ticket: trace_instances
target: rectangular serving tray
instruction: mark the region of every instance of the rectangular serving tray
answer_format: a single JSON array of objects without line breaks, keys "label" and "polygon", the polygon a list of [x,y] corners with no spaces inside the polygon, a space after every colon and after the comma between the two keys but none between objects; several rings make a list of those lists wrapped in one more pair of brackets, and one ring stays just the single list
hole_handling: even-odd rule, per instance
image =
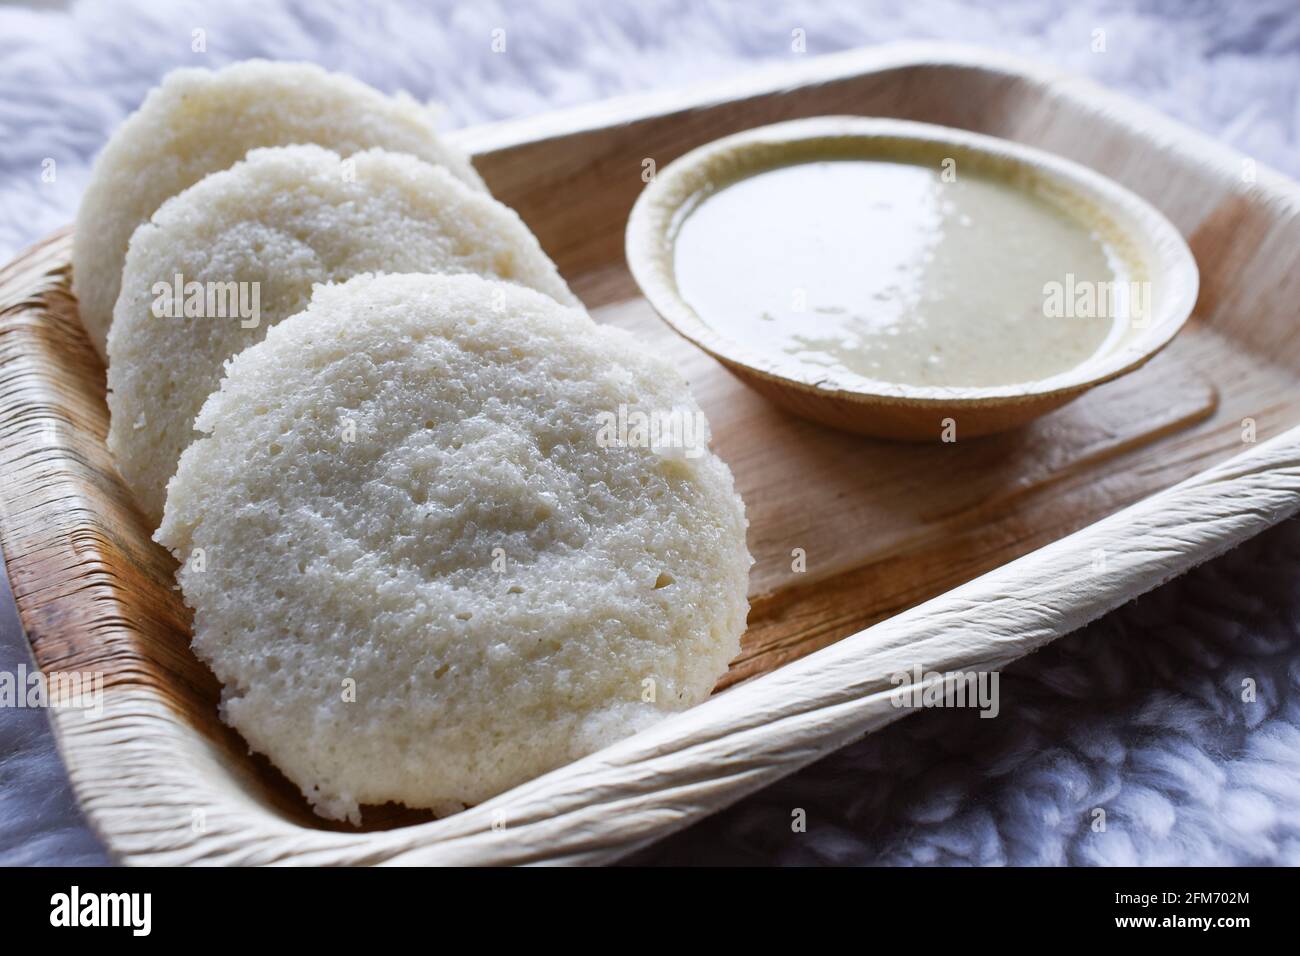
[{"label": "rectangular serving tray", "polygon": [[[742,651],[711,700],[618,744],[444,820],[396,807],[366,808],[364,830],[317,819],[294,788],[217,719],[218,683],[189,650],[188,614],[172,581],[174,566],[131,503],[104,445],[107,423],[102,367],[82,332],[68,285],[70,230],[49,237],[0,272],[0,535],[23,624],[43,670],[104,673],[104,715],[50,711],[61,750],[85,813],[117,859],[133,863],[301,864],[607,862],[678,829],[907,712],[892,705],[892,674],[999,668],[1300,510],[1300,186],[1213,141],[1083,79],[963,46],[904,44],[775,66],[726,84],[615,101],[456,133],[495,195],[519,211],[598,320],[629,328],[683,369],[712,425],[715,449],[732,467],[750,519],[752,609]],[[788,416],[757,397],[661,323],[633,286],[623,258],[623,229],[646,170],[716,137],[779,120],[831,113],[898,117],[972,129],[1055,151],[1109,175],[1158,206],[1188,238],[1202,271],[1200,303],[1186,330],[1148,366],[1015,433],[951,444],[899,445],[842,435]]]}]

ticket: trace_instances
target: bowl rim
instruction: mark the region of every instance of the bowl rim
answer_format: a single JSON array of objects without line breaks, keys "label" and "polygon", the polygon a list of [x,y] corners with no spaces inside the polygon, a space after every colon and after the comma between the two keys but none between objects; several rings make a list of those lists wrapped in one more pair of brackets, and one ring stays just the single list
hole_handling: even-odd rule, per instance
[{"label": "bowl rim", "polygon": [[[657,172],[640,193],[629,216],[625,237],[625,254],[632,276],[653,308],[673,330],[723,364],[809,395],[854,403],[955,407],[1015,403],[1077,393],[1137,369],[1168,344],[1191,316],[1199,293],[1199,269],[1181,232],[1151,204],[1104,175],[1067,158],[1009,140],[945,126],[889,118],[831,115],[786,121],[745,130],[696,147]],[[704,189],[690,187],[691,180],[724,163],[730,167],[722,186],[773,168],[814,159],[763,161],[795,144],[811,153],[822,143],[829,158],[873,157],[887,147],[950,147],[956,152],[1020,170],[1097,210],[1139,248],[1148,279],[1162,289],[1150,319],[1132,340],[1054,375],[1027,382],[988,386],[914,385],[871,379],[859,375],[831,376],[774,352],[767,352],[716,332],[684,301],[677,287],[673,259],[676,226],[688,204],[698,201]]]}]

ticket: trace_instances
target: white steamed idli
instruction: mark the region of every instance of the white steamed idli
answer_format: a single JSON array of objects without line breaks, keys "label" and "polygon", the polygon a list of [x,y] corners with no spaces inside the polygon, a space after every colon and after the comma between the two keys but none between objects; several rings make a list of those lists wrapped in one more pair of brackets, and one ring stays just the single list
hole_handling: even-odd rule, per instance
[{"label": "white steamed idli", "polygon": [[485,188],[465,156],[440,141],[434,129],[435,112],[407,96],[388,97],[355,79],[302,63],[275,63],[253,60],[216,70],[182,69],[170,73],[111,137],[96,161],[77,216],[73,249],[73,287],[83,325],[102,359],[128,244],[133,232],[166,200],[211,173],[228,168],[254,148],[314,142],[346,155],[373,147],[408,153],[443,166],[471,187]]},{"label": "white steamed idli", "polygon": [[747,615],[745,517],[728,468],[698,439],[646,447],[645,432],[612,428],[610,415],[700,414],[677,370],[621,331],[606,328],[534,291],[472,276],[388,275],[319,288],[307,312],[286,319],[231,362],[221,389],[207,401],[196,425],[207,435],[186,449],[171,485],[158,538],[183,563],[177,578],[194,615],[194,650],[224,684],[222,713],[256,751],[266,754],[325,816],[358,818],[360,805],[394,801],[418,808],[477,803],[705,699],[738,648]]},{"label": "white steamed idli", "polygon": [[[206,178],[165,203],[132,238],[108,343],[110,428],[108,442],[122,476],[154,527],[161,518],[167,483],[184,448],[194,439],[193,421],[209,394],[219,386],[225,360],[265,337],[268,328],[308,305],[313,283],[339,281],[362,272],[473,272],[530,286],[565,304],[578,304],[529,230],[515,213],[485,193],[470,189],[443,170],[406,155],[371,150],[346,160],[316,145],[253,150],[246,161]],[[185,296],[183,284],[193,282],[203,295]],[[203,315],[184,315],[186,303],[202,307]],[[164,288],[163,315],[154,309]]]}]

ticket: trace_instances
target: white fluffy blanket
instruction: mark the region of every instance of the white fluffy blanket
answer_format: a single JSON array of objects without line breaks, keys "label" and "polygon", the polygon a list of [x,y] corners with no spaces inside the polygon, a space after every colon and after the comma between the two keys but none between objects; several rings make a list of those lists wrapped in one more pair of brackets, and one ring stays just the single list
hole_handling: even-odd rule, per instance
[{"label": "white fluffy blanket", "polygon": [[[1300,171],[1300,8],[1291,0],[1237,4],[1001,1],[989,9],[963,3],[651,0],[556,0],[546,3],[260,0],[214,3],[126,1],[0,8],[0,259],[72,218],[92,158],[110,131],[168,69],[256,56],[317,61],[383,87],[445,102],[449,126],[471,124],[623,93],[690,83],[791,56],[791,30],[805,30],[808,56],[895,39],[954,39],[1007,49],[1093,75],[1295,176]],[[934,711],[911,717],[639,856],[642,862],[1043,863],[1300,863],[1300,527],[1294,521],[1018,665],[1003,678],[1001,718],[982,722],[971,713]],[[0,712],[0,863],[96,862],[105,857],[77,814],[39,712]],[[26,651],[13,622],[0,609],[0,668],[13,669]],[[1242,706],[1237,693],[1243,675],[1256,679],[1259,702]],[[807,833],[790,832],[791,809],[808,811]],[[492,30],[506,29],[507,51],[492,53]],[[1104,834],[1090,828],[1097,807],[1108,811]],[[1106,53],[1090,51],[1096,29],[1106,30]],[[41,174],[54,161],[53,182]]]}]

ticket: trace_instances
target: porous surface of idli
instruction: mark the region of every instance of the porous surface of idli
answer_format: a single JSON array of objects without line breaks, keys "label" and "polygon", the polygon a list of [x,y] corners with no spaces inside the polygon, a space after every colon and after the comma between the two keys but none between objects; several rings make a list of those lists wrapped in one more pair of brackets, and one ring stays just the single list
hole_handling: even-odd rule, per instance
[{"label": "porous surface of idli", "polygon": [[[316,145],[252,150],[246,161],[209,176],[166,202],[132,238],[109,339],[109,447],[128,486],[154,527],[161,518],[167,483],[183,450],[194,439],[193,421],[209,394],[219,386],[225,360],[265,337],[268,328],[308,305],[313,283],[340,281],[362,272],[473,272],[527,285],[569,305],[577,302],[521,218],[486,193],[468,188],[445,170],[409,156],[374,149],[345,159]],[[203,294],[202,307],[221,314],[184,315],[187,283]],[[155,284],[161,283],[173,308],[160,307]],[[207,290],[220,296],[207,303]]]},{"label": "porous surface of idli", "polygon": [[106,356],[106,338],[118,292],[130,236],[166,200],[211,173],[228,168],[253,148],[315,142],[345,155],[375,147],[411,154],[444,167],[474,188],[485,188],[466,157],[440,140],[434,129],[435,111],[402,94],[391,98],[351,77],[328,72],[311,64],[250,60],[215,70],[183,69],[170,72],[113,134],[96,160],[75,223],[72,282],[83,324],[100,357]]},{"label": "porous surface of idli", "polygon": [[205,436],[186,449],[170,487],[159,539],[182,563],[177,579],[194,614],[194,649],[223,683],[223,717],[291,779],[324,816],[357,818],[359,804],[395,801],[419,808],[475,803],[702,701],[736,654],[747,615],[745,517],[729,469],[698,440],[693,449],[647,446],[635,433],[610,430],[611,414],[699,413],[677,370],[627,336],[531,290],[470,276],[388,275],[319,288],[307,312],[288,318],[236,358],[196,423]]}]

